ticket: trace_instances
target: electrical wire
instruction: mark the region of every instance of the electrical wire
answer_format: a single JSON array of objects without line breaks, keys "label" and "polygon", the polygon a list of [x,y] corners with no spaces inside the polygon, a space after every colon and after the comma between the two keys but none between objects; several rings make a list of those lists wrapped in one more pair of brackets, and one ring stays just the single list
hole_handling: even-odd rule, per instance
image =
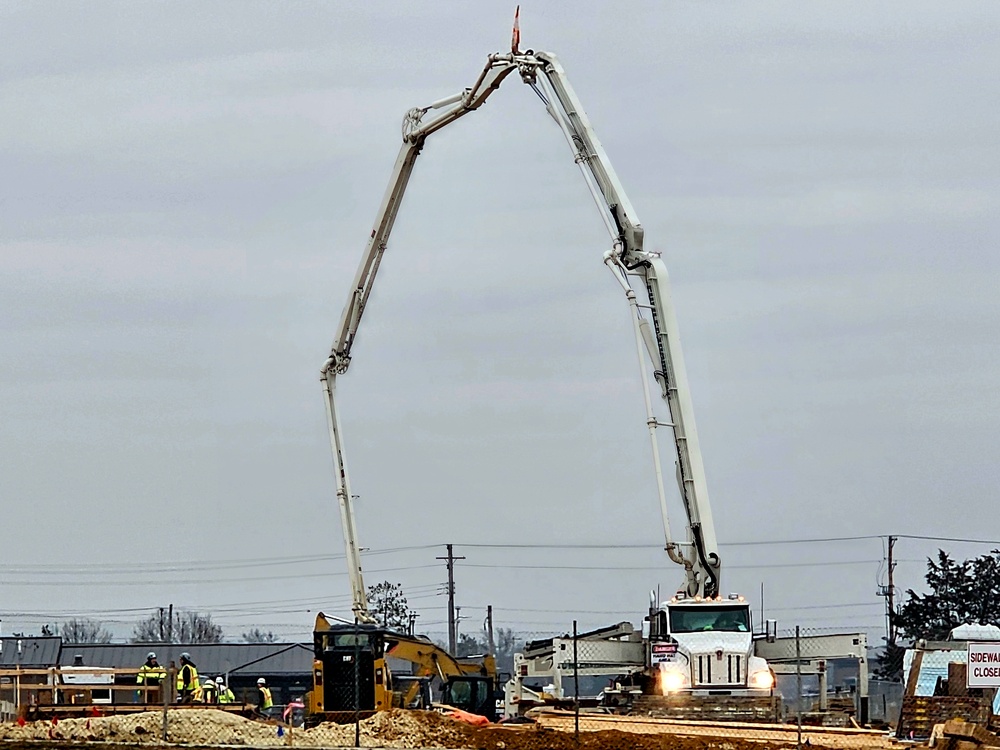
[{"label": "electrical wire", "polygon": [[[527,565],[499,563],[495,564],[473,563],[460,563],[461,568],[472,568],[544,570],[582,570],[605,571],[643,571],[660,570],[664,566],[657,564],[642,566],[591,566],[569,565]],[[726,570],[748,570],[838,566],[855,565],[869,565],[876,564],[877,560],[840,560],[813,562],[805,562],[777,564],[728,565]]]}]

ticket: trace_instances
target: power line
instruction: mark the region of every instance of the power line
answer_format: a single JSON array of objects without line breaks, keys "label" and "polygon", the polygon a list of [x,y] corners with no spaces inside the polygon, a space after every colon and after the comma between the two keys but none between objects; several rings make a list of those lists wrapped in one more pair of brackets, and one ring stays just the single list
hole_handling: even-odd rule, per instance
[{"label": "power line", "polygon": [[[493,606],[495,612],[559,613],[609,615],[617,615],[624,614],[633,611],[629,609],[609,610],[586,610],[567,607],[556,609],[547,609]],[[883,604],[879,601],[871,601],[869,602],[861,602],[815,605],[806,604],[794,607],[786,607],[768,608],[767,612],[804,611],[818,609],[832,609],[875,606],[880,608]]]},{"label": "power line", "polygon": [[902,539],[930,541],[939,541],[957,543],[964,543],[990,545],[996,545],[1000,546],[1000,541],[996,540],[971,539],[965,538],[944,537],[924,535],[895,534],[894,537]]},{"label": "power line", "polygon": [[[157,585],[220,584],[228,585],[236,583],[347,576],[347,572],[330,571],[318,573],[298,573],[268,576],[245,577],[225,579],[214,578],[210,579],[170,579],[157,581]],[[81,581],[60,580],[52,581],[12,580],[4,580],[0,586],[66,586],[79,585]],[[365,571],[371,573],[398,572],[419,569],[437,568],[437,565],[412,565],[408,566],[394,567]],[[134,580],[85,582],[103,586],[134,586],[141,582],[141,578]]]},{"label": "power line", "polygon": [[[456,544],[455,547],[494,549],[653,549],[662,550],[665,546],[661,543],[644,543],[521,543],[517,544],[499,543],[480,543]],[[851,536],[796,539],[762,540],[751,540],[724,543],[720,546],[727,547],[769,545],[783,545],[873,540],[884,538],[888,535],[857,535]]]},{"label": "power line", "polygon": [[[642,566],[594,566],[572,565],[526,565],[499,563],[494,564],[484,563],[469,563],[460,566],[464,568],[471,568],[545,570],[582,570],[605,571],[651,571],[660,570],[663,566],[657,564]],[[726,570],[778,569],[785,568],[820,567],[856,565],[872,565],[877,564],[878,560],[871,559],[867,560],[841,560],[776,564],[730,565]]]},{"label": "power line", "polygon": [[[329,553],[319,555],[297,556],[284,556],[265,558],[245,558],[199,561],[178,561],[122,563],[83,563],[70,565],[37,563],[4,563],[3,568],[9,573],[23,572],[45,574],[73,573],[112,574],[119,572],[128,573],[192,572],[201,571],[266,567],[278,565],[295,565],[319,562],[328,562],[347,559],[345,554]],[[434,549],[443,545],[426,544],[363,550],[362,556],[371,557],[404,552]]]}]

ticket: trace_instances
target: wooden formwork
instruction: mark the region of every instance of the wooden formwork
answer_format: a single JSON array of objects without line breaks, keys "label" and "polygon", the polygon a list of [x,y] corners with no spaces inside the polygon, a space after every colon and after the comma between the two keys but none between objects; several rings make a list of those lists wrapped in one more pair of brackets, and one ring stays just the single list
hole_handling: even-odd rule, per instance
[{"label": "wooden formwork", "polygon": [[990,701],[982,697],[960,696],[920,696],[910,695],[903,698],[899,723],[897,729],[896,736],[901,739],[917,739],[921,740],[929,738],[935,725],[942,724],[951,719],[958,718],[978,725],[989,726],[992,714]]}]

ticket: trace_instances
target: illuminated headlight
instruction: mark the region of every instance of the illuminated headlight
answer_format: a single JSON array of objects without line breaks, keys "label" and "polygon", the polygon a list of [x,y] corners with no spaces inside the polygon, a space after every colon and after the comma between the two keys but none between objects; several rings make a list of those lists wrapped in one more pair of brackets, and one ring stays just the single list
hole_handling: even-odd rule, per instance
[{"label": "illuminated headlight", "polygon": [[753,673],[750,677],[750,687],[758,689],[770,689],[774,687],[774,676],[767,670],[763,670]]},{"label": "illuminated headlight", "polygon": [[679,671],[672,670],[661,673],[661,684],[664,693],[668,693],[680,691],[686,687],[688,681],[686,675]]}]

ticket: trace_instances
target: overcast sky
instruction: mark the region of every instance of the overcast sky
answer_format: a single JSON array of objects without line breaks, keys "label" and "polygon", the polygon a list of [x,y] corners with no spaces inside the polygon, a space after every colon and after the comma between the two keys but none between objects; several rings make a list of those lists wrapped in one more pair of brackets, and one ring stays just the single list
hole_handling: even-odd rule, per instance
[{"label": "overcast sky", "polygon": [[[166,603],[212,611],[233,636],[258,624],[290,638],[307,638],[316,609],[348,614],[349,590],[318,376],[397,151],[403,112],[470,86],[490,53],[508,47],[513,4],[505,2],[7,2],[0,4],[0,496],[4,505],[0,615],[3,635],[88,612],[127,635],[131,621]],[[805,544],[748,543],[897,533],[996,540],[1000,421],[998,378],[1000,191],[1000,5],[995,2],[546,2],[521,3],[522,46],[558,53],[645,227],[647,249],[662,250],[671,274],[723,560],[724,589],[744,591],[786,625],[877,628],[883,620],[875,589],[884,547],[879,539]],[[682,578],[664,555],[628,308],[601,260],[608,239],[563,138],[531,91],[513,76],[483,109],[430,139],[415,172],[339,393],[368,581],[401,581],[427,630],[444,630],[442,544],[459,546],[458,599],[471,631],[493,603],[498,625],[543,632],[642,618],[652,586],[669,593]],[[899,544],[898,585],[917,588],[931,542]],[[943,544],[959,556],[984,553],[991,545]]]}]

